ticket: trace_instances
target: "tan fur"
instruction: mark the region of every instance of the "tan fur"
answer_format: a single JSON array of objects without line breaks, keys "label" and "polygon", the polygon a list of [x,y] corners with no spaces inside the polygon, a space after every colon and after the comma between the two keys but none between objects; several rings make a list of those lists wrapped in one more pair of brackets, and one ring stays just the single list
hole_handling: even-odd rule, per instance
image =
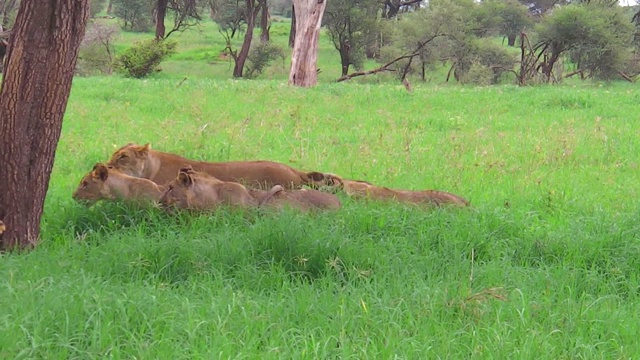
[{"label": "tan fur", "polygon": [[348,195],[357,198],[368,198],[378,200],[392,200],[405,203],[418,204],[424,204],[434,206],[448,205],[469,206],[469,202],[465,199],[457,195],[442,191],[434,190],[428,190],[418,191],[393,189],[374,185],[365,181],[361,181],[344,179],[337,175],[332,174],[312,173],[310,177],[314,180],[315,184],[341,190]]},{"label": "tan fur", "polygon": [[206,173],[194,171],[192,167],[184,167],[179,172],[177,177],[168,185],[168,189],[160,200],[164,205],[193,210],[213,210],[222,205],[226,205],[234,207],[264,207],[274,209],[281,209],[288,206],[304,211],[308,211],[316,209],[338,209],[341,205],[336,195],[322,193],[315,190],[294,190],[286,191],[282,185],[276,185],[269,191],[254,189],[248,189],[240,183],[222,181]]},{"label": "tan fur", "polygon": [[195,171],[190,167],[184,167],[178,172],[178,176],[168,184],[168,188],[162,196],[160,200],[163,205],[193,210],[213,210],[222,205],[226,205],[234,207],[258,207],[258,201],[251,196],[246,188],[241,183],[223,181],[216,178],[205,173]]},{"label": "tan fur", "polygon": [[6,227],[3,221],[0,221],[0,235],[1,235],[6,231]]},{"label": "tan fur", "polygon": [[281,209],[285,207],[289,207],[304,211],[321,210],[336,210],[341,208],[341,203],[338,197],[334,195],[312,189],[286,190],[278,184],[268,192],[257,190],[249,190],[253,197],[259,200],[260,206]]},{"label": "tan fur", "polygon": [[166,189],[149,180],[130,176],[122,173],[101,163],[97,163],[91,172],[84,176],[79,185],[72,195],[75,200],[87,203],[92,204],[100,200],[123,200],[135,202],[149,202],[158,201]]},{"label": "tan fur", "polygon": [[301,186],[309,183],[308,174],[280,163],[269,161],[243,161],[221,162],[203,162],[190,160],[174,154],[152,150],[149,144],[143,145],[129,144],[116,151],[109,160],[108,164],[129,175],[149,179],[159,184],[167,184],[175,179],[180,169],[188,165],[196,171],[203,172],[213,176],[222,181],[239,182],[251,188],[258,188],[269,189],[278,184],[288,189],[300,188]]}]

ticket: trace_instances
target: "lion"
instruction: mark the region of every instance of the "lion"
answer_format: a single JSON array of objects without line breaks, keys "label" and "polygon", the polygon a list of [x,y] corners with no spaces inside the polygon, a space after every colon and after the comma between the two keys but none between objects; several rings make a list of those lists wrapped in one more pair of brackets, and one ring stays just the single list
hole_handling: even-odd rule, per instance
[{"label": "lion", "polygon": [[174,207],[191,210],[213,210],[222,205],[245,208],[254,207],[258,207],[259,203],[249,192],[245,186],[236,182],[223,181],[206,173],[196,171],[190,166],[186,166],[178,170],[178,175],[167,186],[166,190],[160,199],[161,204],[167,207]]},{"label": "lion", "polygon": [[465,207],[470,205],[469,201],[457,195],[443,191],[433,190],[424,190],[420,191],[392,189],[390,188],[377,186],[365,181],[344,179],[338,175],[314,172],[308,174],[316,187],[326,187],[341,191],[350,196],[356,198],[366,198],[378,200],[393,200],[404,203],[417,204],[421,204],[433,206],[452,205]]},{"label": "lion", "polygon": [[223,181],[203,172],[195,171],[190,165],[180,169],[176,178],[171,182],[160,200],[163,205],[169,207],[176,207],[191,210],[213,210],[222,205],[244,208],[255,208],[264,207],[274,209],[281,209],[287,206],[304,211],[315,209],[336,209],[341,206],[339,200],[335,195],[322,193],[316,190],[287,190],[281,185],[274,185],[270,191],[254,189],[248,189],[240,183]]},{"label": "lion", "polygon": [[116,151],[111,157],[107,164],[128,175],[151,180],[158,184],[167,184],[173,181],[180,169],[188,165],[192,167],[195,171],[204,172],[222,181],[241,183],[251,188],[269,189],[276,185],[281,185],[286,189],[294,189],[310,183],[307,173],[300,171],[281,163],[270,161],[242,161],[220,162],[205,162],[190,160],[174,154],[152,150],[150,144],[143,145],[129,144]]},{"label": "lion", "polygon": [[337,210],[341,208],[341,203],[339,199],[336,195],[323,192],[313,189],[285,190],[282,186],[276,185],[268,192],[257,190],[250,190],[250,192],[259,202],[260,206],[281,209],[285,207],[289,207],[298,209],[307,212],[315,210]]},{"label": "lion", "polygon": [[78,187],[73,194],[73,198],[77,201],[86,203],[89,206],[100,200],[122,200],[141,203],[158,201],[165,190],[165,186],[158,185],[150,180],[127,175],[113,168],[101,163],[97,163],[89,173],[83,177]]}]

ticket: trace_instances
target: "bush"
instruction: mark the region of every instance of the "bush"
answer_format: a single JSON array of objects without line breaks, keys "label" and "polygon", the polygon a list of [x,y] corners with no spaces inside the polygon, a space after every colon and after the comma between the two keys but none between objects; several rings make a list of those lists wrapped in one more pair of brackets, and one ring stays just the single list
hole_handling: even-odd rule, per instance
[{"label": "bush", "polygon": [[488,66],[475,62],[471,66],[460,78],[460,83],[465,84],[473,84],[481,86],[487,86],[492,84],[494,76],[493,71]]},{"label": "bush", "polygon": [[178,43],[164,40],[150,39],[134,43],[132,47],[128,48],[124,53],[116,57],[114,67],[117,73],[122,74],[128,77],[141,78],[145,77],[157,69],[160,63],[175,52],[176,44]]},{"label": "bush", "polygon": [[88,27],[80,47],[76,68],[76,74],[84,76],[99,74],[110,74],[112,71],[113,57],[114,51],[112,43],[112,38],[118,34],[118,30],[116,27],[98,23],[95,23]]},{"label": "bush", "polygon": [[254,78],[260,75],[269,64],[274,60],[280,58],[284,59],[285,57],[284,51],[282,47],[271,42],[259,42],[254,45],[251,48],[247,58],[247,63],[245,67],[245,78]]}]

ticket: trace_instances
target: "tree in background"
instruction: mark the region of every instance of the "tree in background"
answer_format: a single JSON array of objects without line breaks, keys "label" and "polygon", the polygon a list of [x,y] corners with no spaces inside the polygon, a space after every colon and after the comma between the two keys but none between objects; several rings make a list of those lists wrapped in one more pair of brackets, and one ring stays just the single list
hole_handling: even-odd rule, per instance
[{"label": "tree in background", "polygon": [[0,2],[0,26],[6,29],[11,28],[13,25],[18,8],[20,4],[20,0],[4,0]]},{"label": "tree in background", "polygon": [[0,94],[0,162],[3,166],[0,174],[0,218],[6,228],[0,236],[0,248],[5,249],[33,246],[37,243],[40,233],[40,222],[57,144],[59,139],[79,47],[89,15],[89,0],[60,0],[56,1],[22,0],[12,31],[7,58],[7,71],[4,77]]},{"label": "tree in background", "polygon": [[90,18],[94,18],[98,13],[104,10],[107,4],[107,0],[90,0]]},{"label": "tree in background", "polygon": [[[157,0],[154,8],[155,33],[156,39],[167,39],[173,32],[183,31],[190,27],[197,25],[202,19],[199,11],[201,7],[196,0]],[[168,14],[173,14],[173,26],[168,32],[166,31],[165,20]]]},{"label": "tree in background", "polygon": [[403,10],[416,9],[420,8],[423,4],[423,0],[383,0],[382,3],[382,16],[386,19],[390,19],[397,16]]},{"label": "tree in background", "polygon": [[485,0],[480,3],[478,7],[479,11],[473,14],[485,33],[480,35],[488,36],[499,35],[507,38],[508,45],[513,47],[517,38],[521,32],[533,26],[533,17],[529,12],[528,8],[515,0]]},{"label": "tree in background", "polygon": [[123,21],[123,30],[142,32],[148,31],[150,27],[152,10],[156,0],[111,0],[114,15]]},{"label": "tree in background", "polygon": [[534,47],[542,60],[538,66],[547,81],[557,81],[562,74],[554,74],[554,66],[566,55],[576,64],[578,72],[603,79],[610,79],[618,74],[630,56],[633,36],[633,26],[625,17],[622,9],[616,5],[611,6],[599,2],[563,6],[547,16],[543,20],[536,28],[538,41]]},{"label": "tree in background", "polygon": [[317,54],[320,29],[325,8],[327,4],[325,0],[293,0],[296,21],[295,36],[292,53],[292,59],[289,80],[290,85],[306,87],[314,86],[317,82]]},{"label": "tree in background", "polygon": [[361,70],[365,57],[365,51],[368,45],[367,41],[372,39],[371,33],[375,33],[379,22],[377,18],[377,14],[379,9],[379,2],[376,0],[332,0],[327,5],[323,19],[323,22],[336,49],[340,53],[340,58],[342,71],[341,75],[345,76],[349,73],[349,68],[352,64],[357,70]]}]

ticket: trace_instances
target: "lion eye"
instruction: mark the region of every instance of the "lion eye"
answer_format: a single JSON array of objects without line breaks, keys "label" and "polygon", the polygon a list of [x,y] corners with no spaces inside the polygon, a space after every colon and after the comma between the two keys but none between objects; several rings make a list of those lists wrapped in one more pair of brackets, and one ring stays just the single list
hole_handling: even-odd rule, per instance
[{"label": "lion eye", "polygon": [[118,158],[118,160],[122,160],[127,158],[128,156],[125,154],[120,154]]}]

